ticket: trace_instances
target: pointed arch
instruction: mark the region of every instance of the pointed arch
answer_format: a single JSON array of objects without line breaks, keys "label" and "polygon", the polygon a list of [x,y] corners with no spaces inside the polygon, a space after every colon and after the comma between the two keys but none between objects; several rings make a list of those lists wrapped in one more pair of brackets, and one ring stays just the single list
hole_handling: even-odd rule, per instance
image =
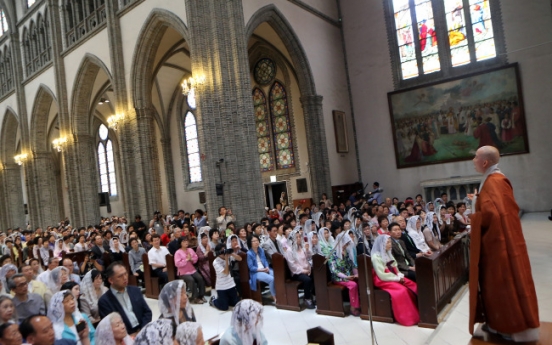
[{"label": "pointed arch", "polygon": [[78,70],[76,79],[73,88],[71,101],[72,127],[74,135],[92,135],[92,126],[93,116],[91,116],[90,102],[96,78],[100,70],[103,70],[108,77],[111,84],[113,80],[111,73],[103,62],[97,56],[87,53],[84,57]]},{"label": "pointed arch", "polygon": [[13,162],[13,157],[15,156],[17,148],[17,133],[19,125],[19,120],[14,111],[10,108],[8,108],[5,113],[3,118],[0,136],[0,145],[1,149],[0,154],[0,158],[4,163]]},{"label": "pointed arch", "polygon": [[161,39],[169,27],[175,30],[183,37],[185,41],[189,42],[189,33],[186,24],[175,14],[169,11],[162,9],[154,9],[150,14],[139,35],[133,58],[132,71],[132,84],[131,88],[133,91],[132,97],[135,108],[142,109],[151,104],[151,98],[152,80],[154,65],[154,59],[160,44]]},{"label": "pointed arch", "polygon": [[30,128],[31,148],[34,152],[45,152],[49,150],[48,135],[48,122],[50,109],[53,103],[58,104],[56,97],[52,90],[42,83],[38,90],[33,104],[31,122]]},{"label": "pointed arch", "polygon": [[268,23],[277,34],[284,44],[292,60],[292,63],[297,74],[299,88],[302,95],[316,95],[316,90],[311,68],[305,51],[299,39],[291,25],[280,11],[274,4],[270,4],[261,8],[253,14],[246,26],[246,37],[248,42],[257,27],[264,23]]}]

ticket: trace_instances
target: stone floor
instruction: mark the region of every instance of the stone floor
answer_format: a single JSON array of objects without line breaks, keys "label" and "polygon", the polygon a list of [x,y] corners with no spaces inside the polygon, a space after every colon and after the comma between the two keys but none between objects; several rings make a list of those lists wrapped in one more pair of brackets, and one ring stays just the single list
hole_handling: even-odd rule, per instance
[{"label": "stone floor", "polygon": [[[335,345],[371,345],[369,322],[350,316],[343,318],[317,315],[314,310],[305,310],[301,312],[295,312],[279,310],[271,306],[264,306],[264,332],[270,345],[307,345],[306,330],[313,327],[321,326],[334,333]],[[423,344],[440,345],[466,345],[471,337],[468,331],[468,311],[469,307],[467,285],[457,294],[452,303],[441,315],[443,321],[436,330],[420,328],[416,326],[406,327],[396,324],[374,322],[374,329],[378,345],[419,345]],[[523,216],[522,223],[529,252],[538,299],[540,317],[542,321],[552,321],[552,265],[550,261],[552,250],[552,224],[545,213],[528,213]],[[230,324],[231,312],[221,312],[206,304],[202,305],[193,305],[197,320],[202,324],[204,334],[206,339],[223,332]],[[159,314],[157,300],[147,299],[148,303],[152,309],[155,321]]]}]

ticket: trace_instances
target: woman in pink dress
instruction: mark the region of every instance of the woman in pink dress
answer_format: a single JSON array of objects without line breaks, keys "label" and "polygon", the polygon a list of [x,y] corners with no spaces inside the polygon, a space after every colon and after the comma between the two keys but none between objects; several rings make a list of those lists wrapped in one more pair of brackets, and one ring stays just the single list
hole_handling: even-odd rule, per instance
[{"label": "woman in pink dress", "polygon": [[388,292],[391,297],[392,307],[395,320],[400,324],[406,326],[416,325],[419,321],[419,312],[417,306],[417,285],[398,271],[397,264],[391,252],[392,245],[390,235],[379,235],[375,241],[371,253],[371,257],[373,268],[373,278],[374,286]]}]

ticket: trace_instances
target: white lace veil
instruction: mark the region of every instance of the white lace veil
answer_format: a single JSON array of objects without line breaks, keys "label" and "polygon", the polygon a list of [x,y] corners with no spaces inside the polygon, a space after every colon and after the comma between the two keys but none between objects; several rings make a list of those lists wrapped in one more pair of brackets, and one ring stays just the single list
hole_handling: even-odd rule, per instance
[{"label": "white lace veil", "polygon": [[[118,318],[122,320],[120,314],[116,312],[112,312],[103,319],[101,320],[96,329],[95,338],[95,343],[99,345],[116,345],[116,343],[112,327],[112,320]],[[125,345],[133,345],[134,343],[133,339],[127,334],[123,341]]]},{"label": "white lace veil", "polygon": [[305,234],[309,234],[311,232],[316,230],[316,228],[314,220],[310,219],[308,219],[305,223],[304,228],[303,226],[304,232]]},{"label": "white lace veil", "polygon": [[372,256],[376,255],[380,255],[381,258],[384,263],[395,260],[392,254],[391,250],[387,251],[386,250],[385,251],[387,242],[390,237],[389,235],[381,235],[376,238],[376,239],[373,245],[371,253]]},{"label": "white lace veil", "polygon": [[[63,290],[55,293],[51,298],[47,313],[47,317],[50,319],[53,324],[56,339],[61,339],[65,326],[64,322],[65,312],[63,302],[66,296],[70,295],[72,296],[71,290]],[[73,318],[76,323],[83,319],[83,318],[77,307],[77,303],[75,300],[75,310],[73,313]],[[75,333],[76,339],[80,339],[77,333]],[[74,332],[76,330],[70,329]]]},{"label": "white lace veil", "polygon": [[241,341],[241,344],[246,345],[252,344],[255,339],[259,345],[261,342],[261,331],[263,323],[263,308],[261,304],[250,299],[244,299],[236,304],[233,311],[231,321],[231,325]]},{"label": "white lace veil", "polygon": [[[332,235],[331,234],[331,230],[326,227],[322,227],[318,232],[318,236],[319,244],[320,248],[323,245],[327,247],[331,250],[333,248],[335,241]],[[328,240],[326,240],[325,236],[325,231],[329,231],[330,235]]]},{"label": "white lace veil", "polygon": [[434,212],[428,212],[426,218],[426,225],[431,231],[435,236],[436,233],[439,240],[441,239],[441,235],[440,230],[438,225],[433,224],[433,216],[437,214]]},{"label": "white lace veil", "polygon": [[96,292],[95,288],[93,284],[94,280],[97,276],[101,274],[98,270],[93,269],[86,274],[83,279],[80,285],[80,290],[82,295],[81,297],[91,306],[97,305],[99,299]]},{"label": "white lace veil", "polygon": [[[118,242],[119,250],[119,251],[123,253],[126,252],[125,247],[121,242],[120,237]],[[115,252],[116,250],[114,245],[114,241],[112,237],[109,241],[109,246],[111,250]]]},{"label": "white lace veil", "polygon": [[9,271],[13,270],[15,271],[14,275],[18,271],[17,267],[13,264],[9,264],[2,266],[0,270],[0,281],[4,290],[8,293],[10,292],[7,282],[6,276]]},{"label": "white lace veil", "polygon": [[318,238],[318,234],[316,231],[312,231],[307,234],[307,237],[310,250],[312,254],[322,254],[321,248],[320,245],[320,239],[318,239],[318,244],[314,245],[312,243],[312,239],[315,235]]},{"label": "white lace veil", "polygon": [[320,228],[324,225],[322,224],[320,224],[320,220],[324,220],[325,218],[323,212],[317,212],[312,215],[312,218],[315,224],[316,228],[317,229],[312,229],[315,230]]},{"label": "white lace veil", "polygon": [[70,273],[68,269],[62,266],[58,266],[60,267],[57,267],[49,273],[47,284],[46,284],[49,289],[51,293],[55,294],[55,293],[59,292],[60,289],[62,285],[61,278],[61,274],[64,270],[67,274],[69,280],[70,277]]},{"label": "white lace veil", "polygon": [[173,345],[173,321],[168,319],[159,319],[155,321],[148,323],[139,333],[136,337],[134,341],[134,345]]},{"label": "white lace veil", "polygon": [[226,241],[226,248],[229,249],[233,249],[231,243],[232,238],[236,238],[238,241],[239,244],[239,239],[237,235],[233,234],[229,236]]},{"label": "white lace veil", "polygon": [[201,327],[200,323],[194,322],[184,322],[179,325],[176,332],[176,339],[179,345],[195,345],[197,339],[198,331]]},{"label": "white lace veil", "polygon": [[411,216],[408,221],[406,229],[409,234],[412,232],[418,233],[419,230],[418,229],[416,226],[417,220],[421,217],[419,216]]},{"label": "white lace veil", "polygon": [[[173,319],[176,325],[180,324],[179,317],[180,317],[179,308],[180,310],[181,296],[182,290],[186,291],[186,283],[182,280],[175,280],[165,285],[159,295],[158,302],[159,309],[161,314],[163,318]],[[193,316],[193,311],[190,303],[188,302],[185,308],[186,317],[190,320]]]},{"label": "white lace veil", "polygon": [[337,236],[336,241],[335,251],[336,255],[339,259],[343,259],[343,248],[347,243],[351,243],[347,246],[346,250],[349,257],[352,262],[356,263],[356,260],[354,252],[355,248],[355,244],[348,233],[354,233],[351,229],[341,233]]}]

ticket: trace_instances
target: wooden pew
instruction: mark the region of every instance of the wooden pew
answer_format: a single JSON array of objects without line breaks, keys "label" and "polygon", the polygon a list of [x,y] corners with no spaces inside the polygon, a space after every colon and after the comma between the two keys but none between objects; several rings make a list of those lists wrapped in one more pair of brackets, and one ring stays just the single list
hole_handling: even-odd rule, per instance
[{"label": "wooden pew", "polygon": [[294,311],[301,311],[298,293],[298,289],[301,284],[300,282],[291,280],[291,273],[284,256],[278,253],[274,253],[272,256],[272,265],[274,272],[275,285],[277,302],[276,304],[276,308]]},{"label": "wooden pew", "polygon": [[210,271],[210,275],[212,287],[213,290],[216,290],[216,274],[215,270],[213,266],[213,262],[216,258],[213,252],[211,251],[209,251],[207,255],[208,255],[209,265]]},{"label": "wooden pew", "polygon": [[166,264],[168,279],[169,282],[178,279],[177,274],[177,270],[175,264],[174,256],[170,254],[167,254],[165,260],[166,258]]},{"label": "wooden pew", "polygon": [[437,317],[438,313],[448,304],[457,292],[468,280],[469,264],[466,252],[469,246],[467,233],[464,233],[460,238],[456,238],[449,242],[439,251],[434,253],[428,257],[421,257],[416,259],[416,274],[418,289],[418,301],[420,316],[420,320],[419,327],[436,328],[439,323]]},{"label": "wooden pew", "polygon": [[69,252],[63,252],[62,256],[62,260],[66,258],[68,258],[77,263],[79,270],[86,257],[92,253],[89,251],[84,251],[80,252],[73,252],[67,253]]},{"label": "wooden pew", "polygon": [[249,284],[250,276],[249,270],[247,262],[247,255],[241,251],[238,255],[243,259],[238,263],[239,267],[240,277],[240,283],[241,287],[242,299],[251,299],[256,301],[262,304],[262,297],[261,282],[257,280],[257,291],[252,291]]},{"label": "wooden pew", "polygon": [[111,263],[111,257],[109,252],[105,251],[103,254],[101,259],[102,259],[104,269],[106,269]]},{"label": "wooden pew", "polygon": [[138,278],[132,274],[132,273],[129,261],[129,254],[127,253],[123,253],[123,264],[126,268],[128,272],[128,285],[134,286],[138,286]]},{"label": "wooden pew", "polygon": [[[391,304],[391,299],[389,293],[374,287],[372,274],[373,270],[371,258],[364,254],[362,254],[357,256],[359,280],[358,280],[361,310],[361,319],[365,320],[369,320],[369,297],[372,307],[372,316],[374,321],[392,323],[394,322]],[[371,291],[368,297],[367,291]]]},{"label": "wooden pew", "polygon": [[152,269],[149,263],[149,259],[147,253],[142,255],[142,259],[144,268],[144,277],[146,289],[145,293],[146,297],[151,298],[157,299],[159,295],[160,290],[159,289],[159,282],[157,277],[153,277],[152,273]]},{"label": "wooden pew", "polygon": [[316,313],[319,314],[332,316],[345,317],[345,313],[343,303],[343,293],[346,288],[342,286],[333,284],[331,281],[331,276],[328,267],[325,262],[325,257],[317,254],[313,256],[313,265],[312,269],[316,294],[316,298],[317,304]]}]

